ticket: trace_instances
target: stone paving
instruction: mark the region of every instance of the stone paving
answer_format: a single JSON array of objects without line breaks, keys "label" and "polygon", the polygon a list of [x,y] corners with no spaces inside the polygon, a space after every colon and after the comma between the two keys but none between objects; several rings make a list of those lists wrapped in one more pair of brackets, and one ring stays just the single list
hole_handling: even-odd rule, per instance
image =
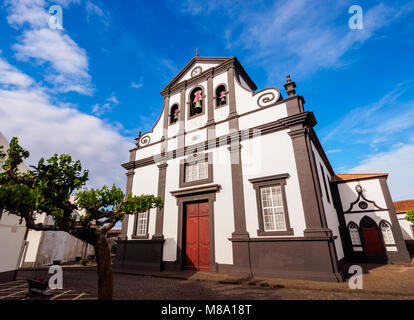
[{"label": "stone paving", "polygon": [[[28,282],[24,279],[14,281],[0,284],[0,300],[28,300],[27,296],[28,294]],[[59,290],[57,289],[53,290],[49,289],[45,291],[52,294],[49,300],[96,300],[96,296],[92,296],[91,294],[77,290]]]},{"label": "stone paving", "polygon": [[[131,270],[115,271],[114,276],[114,299],[123,299],[198,300],[210,299],[215,300],[232,300],[255,299],[275,300],[298,299],[314,300],[339,299],[379,299],[384,300],[397,299],[414,300],[414,265],[408,264],[406,265],[362,265],[364,270],[363,281],[363,290],[349,290],[348,282],[336,283],[298,280],[257,278],[253,279],[241,279],[212,273],[202,272],[195,273],[190,271],[174,272],[139,272]],[[94,268],[76,268],[64,267],[64,291],[70,290],[73,295],[64,295],[59,299],[72,298],[77,294],[86,293],[78,299],[94,299],[97,295],[97,277]],[[20,279],[47,275],[47,269],[39,271],[20,271],[18,277]],[[23,291],[17,286],[16,291]]]}]

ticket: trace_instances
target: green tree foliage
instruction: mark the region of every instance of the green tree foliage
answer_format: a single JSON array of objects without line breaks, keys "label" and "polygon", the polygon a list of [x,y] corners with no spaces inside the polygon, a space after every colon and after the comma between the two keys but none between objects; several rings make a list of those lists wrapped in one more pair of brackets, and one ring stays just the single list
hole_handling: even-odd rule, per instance
[{"label": "green tree foliage", "polygon": [[[131,192],[126,198],[121,188],[104,186],[100,189],[91,189],[85,188],[85,184],[88,180],[88,170],[83,170],[80,161],[73,161],[69,154],[55,155],[48,159],[41,158],[37,165],[26,172],[20,172],[19,167],[25,159],[29,157],[29,152],[20,146],[17,138],[13,138],[7,151],[0,147],[0,163],[3,163],[0,170],[0,208],[11,214],[19,216],[21,222],[24,220],[28,228],[40,231],[64,231],[94,246],[98,262],[99,288],[105,282],[107,286],[106,294],[100,294],[100,298],[112,298],[112,284],[105,280],[108,275],[108,267],[112,278],[109,250],[105,235],[117,222],[122,220],[125,215],[145,212],[152,208],[162,208],[163,204],[161,199],[152,195],[133,196]],[[53,224],[47,225],[36,222],[36,215],[43,213],[53,218]]]},{"label": "green tree foliage", "polygon": [[414,223],[414,209],[412,209],[408,211],[406,215],[405,219],[411,222],[412,223]]}]

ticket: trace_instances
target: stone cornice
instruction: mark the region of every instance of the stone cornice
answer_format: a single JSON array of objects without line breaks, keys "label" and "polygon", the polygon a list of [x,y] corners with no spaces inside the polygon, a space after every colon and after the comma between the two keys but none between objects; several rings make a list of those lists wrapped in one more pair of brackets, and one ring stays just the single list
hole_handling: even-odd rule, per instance
[{"label": "stone cornice", "polygon": [[185,147],[184,149],[167,151],[164,155],[159,154],[139,160],[131,161],[122,165],[125,169],[129,170],[162,162],[182,156],[186,154],[190,154],[196,150],[210,150],[223,145],[229,145],[235,142],[246,140],[252,138],[259,132],[261,135],[288,129],[293,126],[311,127],[316,124],[316,121],[313,112],[306,112],[300,113],[274,121],[269,123],[244,130],[240,130],[226,135],[221,136],[215,139],[205,141],[201,143]]},{"label": "stone cornice", "polygon": [[[173,82],[174,80],[159,93],[165,97],[179,92],[184,89],[193,87],[204,81],[207,81],[208,78],[227,72],[227,70],[234,67],[236,71],[243,76],[252,88],[257,89],[257,87],[248,75],[236,57],[231,57],[226,61],[215,67],[210,68],[203,72],[199,75],[189,79],[176,83]],[[187,65],[178,75],[181,76],[183,71],[187,69]]]}]

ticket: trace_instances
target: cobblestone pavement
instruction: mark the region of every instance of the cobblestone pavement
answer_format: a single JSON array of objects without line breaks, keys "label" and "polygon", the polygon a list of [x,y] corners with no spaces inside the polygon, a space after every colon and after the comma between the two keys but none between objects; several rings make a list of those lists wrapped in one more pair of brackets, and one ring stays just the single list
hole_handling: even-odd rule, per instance
[{"label": "cobblestone pavement", "polygon": [[[413,300],[414,296],[391,294],[387,295],[362,293],[360,291],[342,292],[325,291],[321,290],[293,289],[259,285],[253,285],[248,282],[244,282],[240,284],[205,281],[183,280],[144,276],[120,274],[114,273],[114,299],[131,300],[149,300],[153,299],[166,300],[202,300],[206,299],[217,300],[257,300],[289,300],[293,299],[308,300],[347,299],[366,300],[378,299],[385,300],[396,299]],[[72,296],[68,294],[59,297],[59,299],[73,299],[75,294],[86,293],[77,299],[92,299],[97,296],[97,279],[95,271],[64,271],[63,280],[64,291],[71,290]],[[41,272],[20,271],[18,278],[19,280],[32,277],[38,277]],[[17,286],[24,282],[16,282]],[[17,287],[15,291],[22,291]],[[8,299],[14,297],[5,297]],[[43,275],[47,274],[43,271]]]},{"label": "cobblestone pavement", "polygon": [[[0,300],[26,300],[28,292],[28,285],[27,281],[22,279],[23,280],[19,280],[0,284]],[[93,296],[89,293],[85,292],[81,290],[71,290],[67,289],[61,290],[51,290],[49,289],[45,291],[52,294],[49,300],[95,300],[97,295]]]}]

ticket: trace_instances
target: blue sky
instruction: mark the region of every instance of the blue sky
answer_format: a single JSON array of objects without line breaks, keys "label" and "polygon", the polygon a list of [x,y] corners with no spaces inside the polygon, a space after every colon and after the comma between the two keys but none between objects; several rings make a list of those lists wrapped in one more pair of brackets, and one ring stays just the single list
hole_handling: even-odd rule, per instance
[{"label": "blue sky", "polygon": [[[31,163],[36,162],[40,156],[66,152],[82,162],[91,172],[91,186],[116,183],[123,187],[126,179],[119,164],[128,160],[128,153],[139,130],[146,131],[152,128],[162,108],[161,90],[194,55],[197,47],[201,56],[236,56],[260,89],[270,86],[278,87],[285,97],[283,85],[287,73],[297,82],[297,93],[305,97],[307,110],[314,110],[318,123],[316,130],[334,168],[339,173],[362,172],[390,172],[389,183],[394,200],[414,198],[414,165],[412,160],[414,153],[414,1],[253,1],[168,1],[38,0],[5,0],[0,7],[0,129],[6,137],[19,136],[23,145],[32,151]],[[63,30],[51,30],[48,25],[50,5],[59,4],[63,9]],[[363,30],[351,30],[348,25],[350,5],[359,4],[363,10]]]}]

